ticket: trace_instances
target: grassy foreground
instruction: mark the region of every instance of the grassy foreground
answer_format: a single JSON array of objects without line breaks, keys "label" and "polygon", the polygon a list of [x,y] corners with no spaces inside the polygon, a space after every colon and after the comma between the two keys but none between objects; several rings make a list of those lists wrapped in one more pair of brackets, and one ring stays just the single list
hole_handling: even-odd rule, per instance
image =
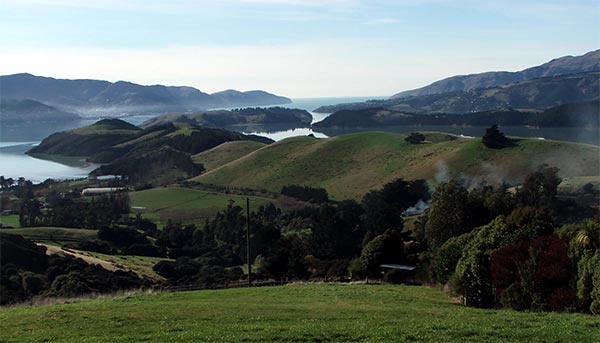
[{"label": "grassy foreground", "polygon": [[49,306],[0,309],[0,341],[5,342],[196,342],[201,341],[230,342],[255,342],[270,341],[321,342],[325,341],[348,342],[360,341],[365,342],[597,342],[600,337],[600,320],[596,317],[578,314],[534,313],[466,308],[449,300],[438,290],[421,287],[378,285],[295,285],[289,286],[141,295]]}]

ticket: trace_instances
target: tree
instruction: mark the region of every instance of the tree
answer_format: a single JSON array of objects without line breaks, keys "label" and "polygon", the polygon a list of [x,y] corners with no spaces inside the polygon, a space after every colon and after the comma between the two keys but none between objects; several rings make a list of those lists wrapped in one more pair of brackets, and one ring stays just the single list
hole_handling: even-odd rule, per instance
[{"label": "tree", "polygon": [[381,269],[380,265],[386,263],[401,263],[404,261],[403,246],[404,244],[398,232],[389,230],[375,238],[365,245],[362,251],[360,259],[363,267],[368,276],[375,277],[379,275]]},{"label": "tree", "polygon": [[433,193],[431,205],[428,215],[428,220],[425,226],[425,237],[430,248],[434,249],[440,246],[450,238],[460,235],[468,231],[467,225],[467,215],[468,193],[466,189],[456,180],[451,180],[450,182],[440,184]]},{"label": "tree", "polygon": [[524,241],[501,248],[493,252],[490,257],[491,263],[491,273],[492,283],[497,296],[503,306],[516,309],[539,310],[551,310],[558,311],[572,306],[575,301],[575,293],[569,282],[573,281],[572,262],[568,256],[568,242],[555,236],[545,235],[528,241]]},{"label": "tree", "polygon": [[405,142],[406,141],[411,144],[418,144],[426,140],[426,136],[418,132],[414,132],[405,138]]},{"label": "tree", "polygon": [[456,266],[456,276],[461,289],[465,297],[467,305],[478,307],[494,307],[495,299],[490,273],[490,255],[492,251],[524,240],[531,240],[539,236],[552,234],[553,230],[552,218],[542,209],[526,208],[517,208],[507,217],[501,215],[488,224],[474,229],[471,233],[471,238],[464,246],[462,255]]},{"label": "tree", "polygon": [[486,129],[486,133],[482,138],[482,142],[486,147],[494,149],[500,149],[512,145],[508,138],[505,137],[503,133],[498,130],[498,126],[499,125],[495,124],[491,127]]},{"label": "tree", "polygon": [[538,167],[537,171],[526,176],[522,186],[516,193],[516,198],[518,203],[523,206],[527,206],[543,208],[552,210],[556,207],[557,201],[557,189],[562,180],[558,175],[559,168],[554,167],[550,167],[546,164],[543,164]]},{"label": "tree", "polygon": [[403,226],[402,212],[407,209],[417,204],[419,200],[427,201],[430,197],[429,192],[429,188],[424,180],[406,181],[402,179],[397,179],[384,185],[381,190],[372,190],[365,195],[362,200],[362,204],[365,211],[364,220],[366,226],[371,233],[373,237],[380,234],[389,229],[394,230],[401,230]]}]

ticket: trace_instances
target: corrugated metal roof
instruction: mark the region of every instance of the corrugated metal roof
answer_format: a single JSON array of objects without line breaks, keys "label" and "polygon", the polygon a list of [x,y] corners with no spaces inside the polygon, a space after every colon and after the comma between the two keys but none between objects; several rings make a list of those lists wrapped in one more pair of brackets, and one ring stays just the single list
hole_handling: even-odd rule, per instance
[{"label": "corrugated metal roof", "polygon": [[416,269],[416,266],[412,266],[396,264],[384,264],[380,265],[381,268],[396,269],[412,271],[412,270]]}]

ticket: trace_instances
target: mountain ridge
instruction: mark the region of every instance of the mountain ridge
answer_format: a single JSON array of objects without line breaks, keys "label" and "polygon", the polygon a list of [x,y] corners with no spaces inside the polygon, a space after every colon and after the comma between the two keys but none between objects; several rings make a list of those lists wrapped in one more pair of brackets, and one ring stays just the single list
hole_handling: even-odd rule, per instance
[{"label": "mountain ridge", "polygon": [[85,116],[102,114],[143,113],[161,113],[171,111],[187,111],[226,107],[245,106],[272,105],[291,103],[291,99],[263,91],[253,91],[243,92],[230,90],[211,94],[205,93],[193,87],[186,86],[142,85],[127,81],[108,82],[103,80],[83,79],[61,79],[50,77],[38,76],[27,73],[0,76],[0,83],[2,87],[1,98],[6,99],[31,99],[59,109],[77,113]]},{"label": "mountain ridge", "polygon": [[496,110],[506,108],[543,110],[568,103],[598,100],[600,96],[600,71],[569,74],[557,76],[550,76],[486,88],[476,88],[466,91],[457,91],[434,94],[364,102],[320,107],[314,112],[331,113],[341,110],[358,110],[381,107],[389,110],[409,112],[417,114],[461,114]]},{"label": "mountain ridge", "polygon": [[498,86],[508,83],[520,82],[543,77],[547,77],[581,73],[581,72],[600,71],[600,49],[578,56],[573,56],[569,55],[553,59],[540,65],[514,72],[506,71],[491,71],[487,72],[453,76],[436,81],[426,86],[411,90],[403,91],[392,95],[389,99],[399,99],[414,96],[430,95],[456,91],[465,91],[478,88],[486,88]]}]

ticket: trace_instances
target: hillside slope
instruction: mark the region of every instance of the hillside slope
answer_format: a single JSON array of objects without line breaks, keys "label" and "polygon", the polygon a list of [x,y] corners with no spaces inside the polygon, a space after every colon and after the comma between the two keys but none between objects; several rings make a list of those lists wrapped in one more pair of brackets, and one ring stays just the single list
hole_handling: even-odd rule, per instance
[{"label": "hillside slope", "polygon": [[192,179],[204,183],[228,186],[280,191],[284,185],[299,184],[326,188],[333,199],[359,198],[369,190],[378,188],[396,178],[413,179],[425,179],[434,183],[446,180],[453,176],[465,178],[472,183],[484,180],[492,183],[507,182],[513,184],[520,183],[525,175],[535,170],[540,164],[545,163],[560,168],[560,177],[596,175],[600,167],[600,147],[581,144],[531,139],[517,139],[514,147],[497,150],[484,148],[480,139],[465,139],[443,134],[427,133],[427,140],[433,143],[413,145],[404,141],[405,135],[380,132],[363,132],[322,139],[307,137],[294,137],[277,142]]},{"label": "hillside slope", "polygon": [[189,178],[199,174],[204,169],[192,160],[191,156],[230,141],[249,140],[269,144],[272,140],[262,137],[242,134],[221,129],[209,128],[181,123],[169,123],[152,127],[144,130],[118,119],[105,119],[87,127],[56,133],[46,138],[37,146],[26,152],[33,156],[43,158],[53,158],[57,156],[72,156],[85,157],[87,161],[104,164],[89,174],[98,176],[105,175],[126,175],[130,181],[136,184],[164,185],[175,181]]},{"label": "hillside slope", "polygon": [[202,164],[206,171],[212,170],[242,157],[267,145],[263,143],[252,141],[230,141],[208,150],[192,156],[194,162]]}]

